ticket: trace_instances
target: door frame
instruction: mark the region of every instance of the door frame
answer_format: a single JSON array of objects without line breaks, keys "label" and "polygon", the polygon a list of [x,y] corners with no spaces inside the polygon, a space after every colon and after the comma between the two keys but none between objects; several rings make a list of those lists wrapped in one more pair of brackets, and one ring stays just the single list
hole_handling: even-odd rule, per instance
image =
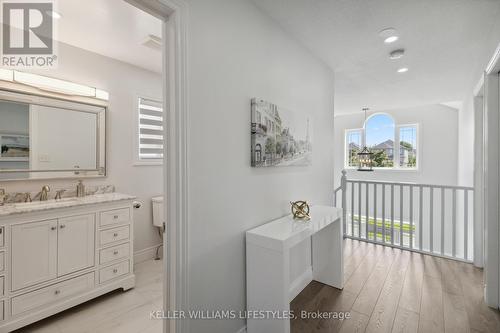
[{"label": "door frame", "polygon": [[472,101],[474,114],[474,175],[474,226],[473,230],[474,238],[474,253],[473,264],[477,267],[484,268],[484,215],[485,205],[484,201],[485,193],[484,186],[485,174],[484,170],[485,142],[484,130],[485,126],[484,119],[485,114],[484,95],[484,75],[475,87]]},{"label": "door frame", "polygon": [[484,110],[483,129],[484,135],[483,139],[484,149],[484,217],[485,239],[485,254],[484,252],[485,265],[484,284],[485,282],[484,298],[487,305],[498,309],[500,305],[500,267],[499,263],[500,253],[500,229],[499,225],[500,217],[500,206],[498,203],[500,199],[500,187],[499,183],[500,179],[500,120],[500,84],[499,80],[500,64],[500,45],[499,45],[485,70],[483,78]]},{"label": "door frame", "polygon": [[[188,305],[188,258],[187,254],[188,246],[188,141],[187,56],[187,3],[183,0],[123,0],[136,7],[149,13],[163,21],[162,35],[163,43],[162,56],[163,106],[166,111],[164,119],[164,139],[165,137],[163,172],[164,177],[165,215],[166,220],[163,257],[164,268],[163,295],[163,313],[167,315],[175,311],[187,313]],[[163,332],[168,333],[189,332],[189,320],[177,320],[165,319],[163,323]]]}]

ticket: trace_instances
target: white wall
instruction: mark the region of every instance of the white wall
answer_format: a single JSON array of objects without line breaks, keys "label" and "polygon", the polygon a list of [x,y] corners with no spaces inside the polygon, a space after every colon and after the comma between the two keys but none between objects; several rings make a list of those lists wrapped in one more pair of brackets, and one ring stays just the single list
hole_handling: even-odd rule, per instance
[{"label": "white wall", "polygon": [[471,65],[474,69],[472,77],[466,78],[469,82],[470,87],[463,99],[464,103],[459,113],[459,134],[458,157],[458,182],[463,185],[472,186],[473,184],[474,160],[469,157],[474,156],[474,108],[473,91],[480,79],[500,42],[500,22],[498,19],[491,32],[490,36],[483,37],[482,50],[477,56],[477,62]]},{"label": "white wall", "polygon": [[[246,0],[189,0],[189,165],[189,301],[193,309],[216,310],[225,309],[242,310],[246,308],[245,291],[245,231],[259,225],[289,213],[289,200],[306,199],[315,204],[331,204],[333,188],[333,72],[286,34],[271,20]],[[252,97],[262,98],[292,110],[309,112],[314,116],[313,163],[312,167],[250,168],[250,101]],[[236,332],[246,323],[241,319],[220,321],[204,320],[190,322],[191,332],[217,333]]]},{"label": "white wall", "polygon": [[[136,100],[137,94],[143,94],[161,99],[162,95],[161,75],[65,44],[59,44],[59,65],[57,69],[49,70],[39,70],[37,73],[101,88],[109,92],[110,96],[107,120],[107,165],[108,177],[103,179],[85,180],[87,185],[108,184],[114,184],[119,192],[136,195],[144,204],[142,209],[134,211],[135,224],[134,249],[136,251],[151,247],[160,243],[159,235],[152,225],[151,197],[162,193],[162,168],[158,166],[134,166],[134,140],[133,136],[136,116]],[[66,180],[43,180],[33,181],[0,182],[0,188],[4,188],[8,191],[37,191],[45,184],[52,185],[53,190],[70,186],[76,186],[76,181]]]},{"label": "white wall", "polygon": [[[458,111],[449,107],[440,105],[429,105],[398,110],[382,111],[391,115],[397,124],[419,124],[419,171],[413,171],[377,170],[373,172],[359,172],[355,170],[348,170],[348,178],[355,179],[369,179],[402,182],[412,182],[443,185],[456,185],[457,179],[457,158],[456,154],[458,137]],[[362,128],[364,120],[364,114],[360,112],[353,114],[339,115],[335,117],[335,147],[340,148],[335,150],[335,166],[334,170],[336,187],[340,184],[341,171],[344,167],[344,161],[345,129]]]}]

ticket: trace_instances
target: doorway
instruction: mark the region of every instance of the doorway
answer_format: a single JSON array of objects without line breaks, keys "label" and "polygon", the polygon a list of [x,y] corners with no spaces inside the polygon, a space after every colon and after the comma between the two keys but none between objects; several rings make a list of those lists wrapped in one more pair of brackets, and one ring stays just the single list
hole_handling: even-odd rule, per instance
[{"label": "doorway", "polygon": [[[163,163],[165,207],[164,215],[167,222],[164,229],[163,245],[164,257],[163,310],[164,314],[173,311],[183,311],[187,309],[187,275],[187,214],[188,210],[187,193],[188,188],[187,131],[187,101],[186,40],[187,4],[182,0],[123,0],[163,20],[162,38],[163,62],[163,107],[166,111],[163,124],[165,141],[164,148],[164,163]],[[188,321],[179,321],[167,319],[163,323],[163,332],[168,333],[189,331]]]}]

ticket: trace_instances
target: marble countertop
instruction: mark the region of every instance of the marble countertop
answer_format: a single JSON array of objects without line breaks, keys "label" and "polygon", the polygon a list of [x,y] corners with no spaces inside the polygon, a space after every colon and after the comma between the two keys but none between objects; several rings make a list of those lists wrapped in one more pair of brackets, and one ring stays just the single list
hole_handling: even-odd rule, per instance
[{"label": "marble countertop", "polygon": [[134,196],[118,193],[106,193],[91,195],[79,198],[75,197],[59,199],[60,200],[35,201],[28,203],[10,203],[0,207],[0,217],[26,213],[30,213],[54,209],[75,207],[80,206],[128,200],[133,200],[137,198]]}]

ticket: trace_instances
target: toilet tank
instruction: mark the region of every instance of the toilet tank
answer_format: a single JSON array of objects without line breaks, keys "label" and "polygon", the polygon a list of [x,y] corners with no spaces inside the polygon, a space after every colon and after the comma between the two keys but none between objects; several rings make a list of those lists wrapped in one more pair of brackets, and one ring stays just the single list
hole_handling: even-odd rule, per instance
[{"label": "toilet tank", "polygon": [[153,215],[153,224],[158,227],[163,227],[163,223],[165,222],[164,215],[164,200],[163,196],[159,196],[157,197],[153,197],[152,199]]}]

